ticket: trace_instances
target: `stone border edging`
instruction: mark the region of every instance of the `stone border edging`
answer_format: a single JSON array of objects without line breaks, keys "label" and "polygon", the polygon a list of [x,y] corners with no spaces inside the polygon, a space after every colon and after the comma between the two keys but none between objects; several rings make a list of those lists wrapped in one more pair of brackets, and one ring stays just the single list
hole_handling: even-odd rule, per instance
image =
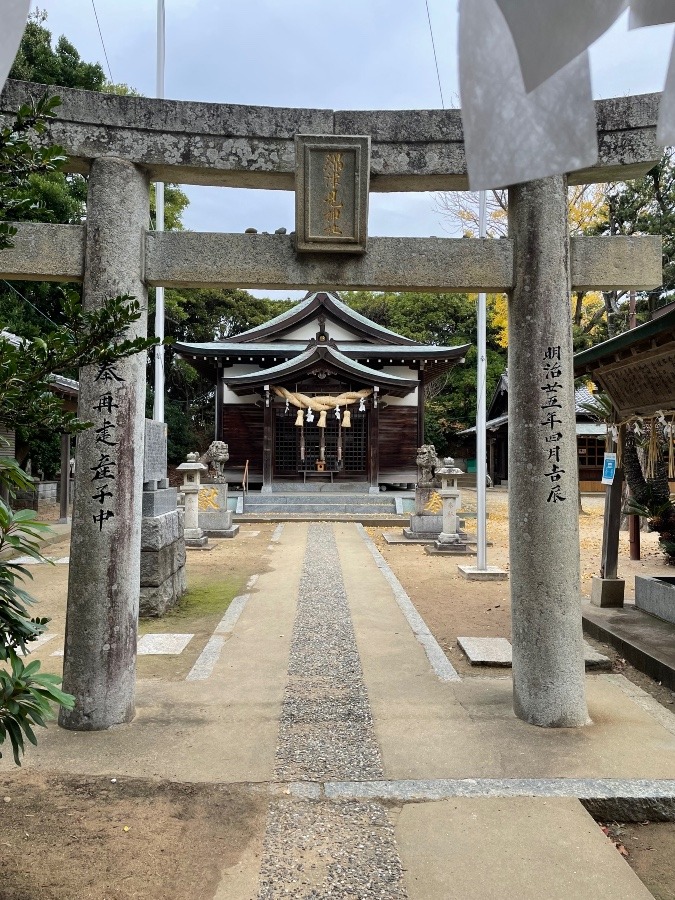
[{"label": "stone border edging", "polygon": [[433,669],[439,680],[445,683],[462,681],[460,677],[416,609],[409,596],[380,552],[361,524],[357,522],[356,527],[362,539],[373,557],[376,565],[383,575],[391,588],[397,603],[419,643],[421,644]]}]

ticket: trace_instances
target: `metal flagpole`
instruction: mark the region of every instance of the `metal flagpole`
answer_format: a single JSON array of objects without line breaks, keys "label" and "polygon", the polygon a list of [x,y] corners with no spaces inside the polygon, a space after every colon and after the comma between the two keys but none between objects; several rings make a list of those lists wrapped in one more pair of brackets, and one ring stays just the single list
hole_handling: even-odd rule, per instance
[{"label": "metal flagpole", "polygon": [[[486,346],[486,292],[481,292],[478,296],[477,321],[477,401],[476,446],[477,506],[477,571],[486,571],[487,567],[486,552],[487,548],[486,535],[486,483],[487,479],[486,460],[486,381],[487,369]],[[479,192],[479,238],[484,239],[486,235],[486,191]]]},{"label": "metal flagpole", "polygon": [[[164,98],[165,50],[165,7],[164,0],[158,0],[157,11],[157,56],[156,79],[156,93],[158,98]],[[155,349],[154,366],[154,395],[153,418],[158,421],[164,421],[165,416],[164,405],[165,382],[164,371],[164,347],[158,345]],[[164,320],[165,316],[164,287],[156,287],[155,337],[164,340]],[[159,232],[164,231],[164,182],[156,182],[155,189],[156,221],[155,230]]]}]

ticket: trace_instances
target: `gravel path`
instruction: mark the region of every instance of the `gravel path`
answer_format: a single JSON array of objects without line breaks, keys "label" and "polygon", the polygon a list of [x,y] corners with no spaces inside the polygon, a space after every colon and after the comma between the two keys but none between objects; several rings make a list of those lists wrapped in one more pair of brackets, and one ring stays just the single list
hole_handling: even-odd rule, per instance
[{"label": "gravel path", "polygon": [[[287,686],[279,728],[276,775],[281,780],[372,780],[384,777],[342,577],[334,532],[329,523],[310,524],[290,655]],[[282,898],[376,898],[402,900],[407,897],[392,825],[386,807],[377,802],[280,800],[274,800],[270,808],[261,871],[258,900]]]}]

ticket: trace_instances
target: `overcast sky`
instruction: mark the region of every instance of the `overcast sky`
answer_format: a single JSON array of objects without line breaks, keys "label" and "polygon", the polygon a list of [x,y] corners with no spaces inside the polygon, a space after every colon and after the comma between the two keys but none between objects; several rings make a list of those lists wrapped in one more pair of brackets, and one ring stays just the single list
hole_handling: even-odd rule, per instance
[{"label": "overcast sky", "polygon": [[[280,106],[355,109],[441,108],[441,100],[424,0],[243,0],[166,0],[166,96],[173,99]],[[599,98],[659,91],[663,88],[674,26],[662,26],[627,32],[627,13],[591,50],[594,97]],[[155,94],[156,0],[95,0],[113,81],[126,83],[148,97]],[[293,194],[286,192],[188,187],[191,204],[184,217],[185,226],[193,230],[239,232],[250,226],[269,232],[283,225],[293,231]],[[437,211],[433,194],[371,194],[369,234],[395,236],[448,235],[453,228]],[[38,0],[36,5],[48,12],[47,24],[55,38],[63,32],[87,61],[99,61],[108,72],[91,0]],[[456,42],[458,0],[428,0],[446,108],[459,105]]]}]

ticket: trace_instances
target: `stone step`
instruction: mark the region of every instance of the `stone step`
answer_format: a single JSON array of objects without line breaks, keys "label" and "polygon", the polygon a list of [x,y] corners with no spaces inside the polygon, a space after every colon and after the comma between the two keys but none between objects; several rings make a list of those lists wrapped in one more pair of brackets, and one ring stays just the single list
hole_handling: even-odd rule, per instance
[{"label": "stone step", "polygon": [[378,515],[392,515],[396,513],[394,507],[375,507],[365,505],[338,503],[322,504],[309,504],[298,503],[286,505],[282,507],[276,506],[267,507],[262,505],[254,507],[244,506],[244,514],[253,514],[272,513],[293,515],[302,514],[313,515],[320,517],[325,514]]},{"label": "stone step", "polygon": [[297,494],[281,494],[277,493],[263,494],[247,494],[245,498],[245,505],[282,505],[290,503],[314,503],[318,504],[333,503],[359,503],[369,505],[382,505],[391,507],[395,505],[395,497],[382,494],[369,495],[365,494],[331,494],[302,492]]}]

